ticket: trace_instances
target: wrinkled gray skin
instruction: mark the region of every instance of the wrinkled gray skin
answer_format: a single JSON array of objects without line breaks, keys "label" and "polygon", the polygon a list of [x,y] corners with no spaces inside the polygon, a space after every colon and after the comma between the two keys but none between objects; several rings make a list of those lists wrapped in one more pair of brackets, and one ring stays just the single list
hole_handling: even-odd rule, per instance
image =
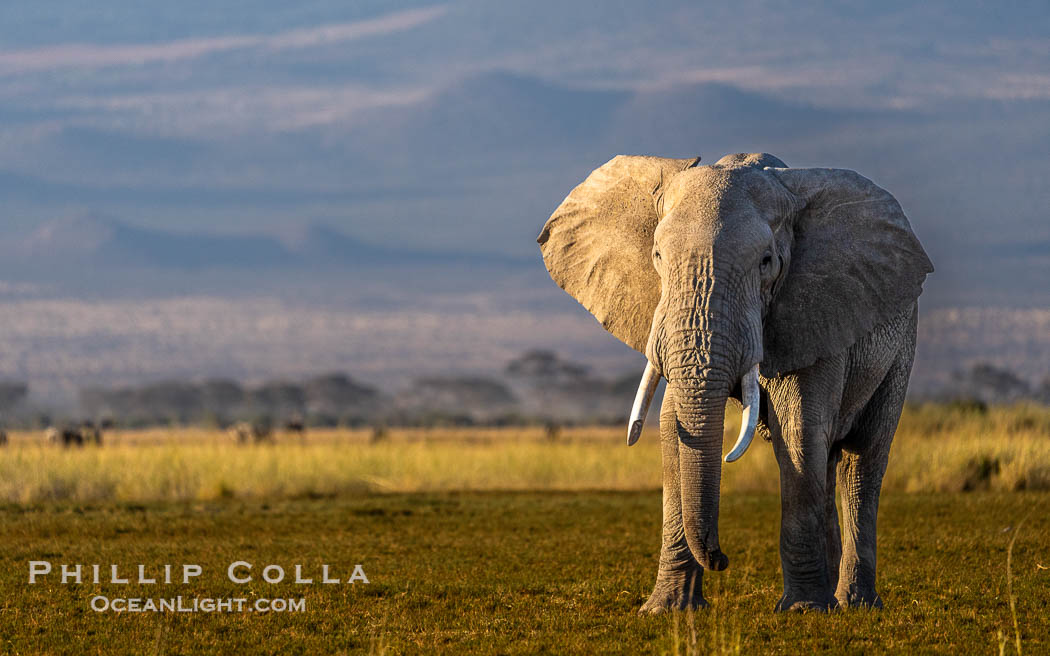
[{"label": "wrinkled gray skin", "polygon": [[[730,155],[707,167],[698,160],[619,156],[591,174],[552,215],[538,239],[551,277],[593,313],[611,333],[643,353],[669,383],[660,417],[663,463],[663,540],[656,585],[641,613],[703,607],[702,570],[723,570],[729,563],[719,543],[718,521],[724,409],[727,399],[740,397],[742,376],[757,363],[761,368],[759,433],[771,441],[780,469],[782,509],[780,544],[784,593],[775,610],[830,609],[837,606],[882,607],[876,588],[876,519],[880,488],[914,357],[918,295],[931,265],[894,197],[851,170],[792,169],[770,154]],[[841,536],[834,497],[839,488],[844,513]]]}]

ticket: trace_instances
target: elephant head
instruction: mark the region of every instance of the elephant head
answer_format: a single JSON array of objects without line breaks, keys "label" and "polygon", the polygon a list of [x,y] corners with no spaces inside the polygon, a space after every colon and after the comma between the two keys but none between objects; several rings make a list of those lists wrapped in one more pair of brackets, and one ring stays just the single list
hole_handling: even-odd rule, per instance
[{"label": "elephant head", "polygon": [[728,155],[711,166],[699,166],[699,159],[618,156],[598,169],[571,192],[546,223],[538,239],[549,274],[618,338],[646,356],[648,363],[635,406],[629,440],[636,439],[644,413],[660,375],[666,379],[676,413],[683,522],[691,553],[706,569],[723,570],[729,562],[718,546],[718,516],[725,401],[738,390],[746,412],[740,435],[727,461],[740,456],[752,439],[758,412],[759,374],[770,377],[806,367],[821,358],[840,353],[874,328],[910,307],[932,267],[897,201],[887,192],[853,171],[837,169],[793,169],[769,154]]}]

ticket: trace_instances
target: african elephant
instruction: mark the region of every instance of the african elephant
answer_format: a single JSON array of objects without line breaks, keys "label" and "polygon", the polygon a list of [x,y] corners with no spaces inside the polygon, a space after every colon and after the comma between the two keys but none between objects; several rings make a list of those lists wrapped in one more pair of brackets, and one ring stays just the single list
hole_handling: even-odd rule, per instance
[{"label": "african elephant", "polygon": [[[740,399],[745,410],[740,434],[726,461],[739,459],[757,431],[770,441],[779,465],[782,511],[780,546],[784,590],[775,610],[831,609],[837,606],[882,607],[876,588],[876,519],[882,478],[907,387],[916,343],[917,299],[931,264],[897,201],[887,192],[851,170],[789,167],[770,154],[735,154],[703,167],[698,160],[620,155],[599,168],[569,194],[546,223],[538,239],[549,274],[618,338],[648,358],[628,430],[628,444],[638,439],[646,411],[661,376],[669,382],[660,416],[663,471],[663,539],[656,584],[640,613],[703,607],[702,570],[724,570],[729,560],[720,548],[718,524],[724,410],[728,398]],[[835,502],[836,484],[840,489],[844,517],[841,536]]]}]

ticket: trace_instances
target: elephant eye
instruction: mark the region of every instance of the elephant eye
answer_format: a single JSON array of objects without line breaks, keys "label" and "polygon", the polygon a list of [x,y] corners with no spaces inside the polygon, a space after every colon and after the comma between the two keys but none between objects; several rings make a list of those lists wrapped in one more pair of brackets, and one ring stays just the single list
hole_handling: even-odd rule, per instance
[{"label": "elephant eye", "polygon": [[767,272],[772,262],[772,257],[771,253],[767,252],[763,257],[760,264],[761,270],[763,272]]},{"label": "elephant eye", "polygon": [[659,252],[654,250],[653,255],[653,259],[658,262],[661,258],[661,256]]}]

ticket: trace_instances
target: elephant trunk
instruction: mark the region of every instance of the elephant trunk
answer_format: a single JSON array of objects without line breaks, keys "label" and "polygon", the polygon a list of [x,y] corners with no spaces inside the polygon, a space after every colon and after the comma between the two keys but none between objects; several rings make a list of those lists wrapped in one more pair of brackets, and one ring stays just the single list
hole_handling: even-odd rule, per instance
[{"label": "elephant trunk", "polygon": [[757,282],[729,277],[719,284],[715,280],[716,267],[707,261],[699,272],[685,268],[677,272],[677,281],[668,282],[668,290],[690,290],[665,295],[654,324],[646,354],[667,380],[673,399],[679,443],[678,456],[680,493],[684,533],[692,555],[705,569],[718,571],[728,567],[728,557],[720,550],[718,525],[724,420],[726,402],[739,381],[747,415],[732,458],[741,456],[754,434],[759,406],[758,369],[755,363],[761,361],[761,315],[757,301]]},{"label": "elephant trunk", "polygon": [[694,557],[705,569],[719,571],[728,567],[728,559],[719,547],[718,519],[720,494],[721,458],[725,404],[729,393],[728,382],[701,378],[687,381],[676,381],[673,390],[679,440],[680,489],[684,530],[688,545]]}]

